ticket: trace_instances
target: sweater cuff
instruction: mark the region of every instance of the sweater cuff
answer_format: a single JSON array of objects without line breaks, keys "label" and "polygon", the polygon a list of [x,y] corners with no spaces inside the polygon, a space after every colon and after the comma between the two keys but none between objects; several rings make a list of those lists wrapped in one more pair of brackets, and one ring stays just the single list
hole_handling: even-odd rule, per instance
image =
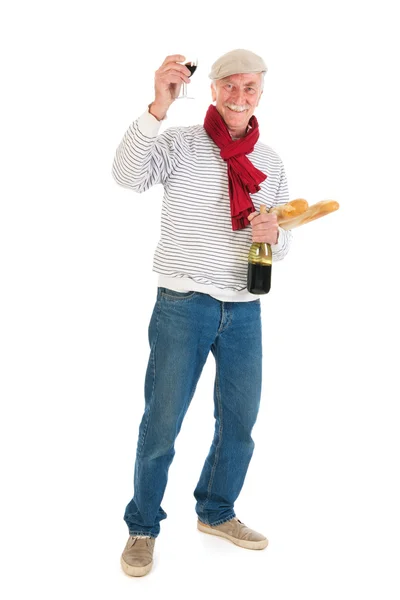
[{"label": "sweater cuff", "polygon": [[141,133],[145,136],[153,138],[157,137],[159,131],[161,126],[162,122],[157,120],[147,109],[137,120],[137,125]]}]

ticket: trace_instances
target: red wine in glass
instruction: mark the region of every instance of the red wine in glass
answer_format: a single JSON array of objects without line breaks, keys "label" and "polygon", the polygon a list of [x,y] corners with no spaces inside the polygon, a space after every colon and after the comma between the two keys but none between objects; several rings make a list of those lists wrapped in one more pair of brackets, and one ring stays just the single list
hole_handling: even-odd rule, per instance
[{"label": "red wine in glass", "polygon": [[[197,68],[198,63],[197,58],[193,60],[187,61],[183,64],[189,69],[190,73],[189,78],[193,75]],[[189,97],[187,94],[187,85],[184,81],[182,84],[182,89],[180,95],[176,98],[179,99],[194,99],[193,97]]]},{"label": "red wine in glass", "polygon": [[193,75],[197,68],[197,64],[186,63],[185,66],[190,70],[191,74],[188,76],[191,77]]}]

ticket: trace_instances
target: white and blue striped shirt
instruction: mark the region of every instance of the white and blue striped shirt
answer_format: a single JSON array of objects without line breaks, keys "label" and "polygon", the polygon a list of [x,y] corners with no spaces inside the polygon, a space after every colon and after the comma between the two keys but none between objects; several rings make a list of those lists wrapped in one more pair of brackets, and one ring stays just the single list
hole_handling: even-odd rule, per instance
[{"label": "white and blue striped shirt", "polygon": [[[161,221],[161,236],[154,255],[153,270],[159,274],[159,285],[178,291],[194,290],[208,294],[222,301],[249,301],[257,298],[247,291],[247,262],[252,233],[250,226],[238,231],[232,230],[227,168],[227,163],[220,157],[220,150],[208,135],[202,125],[170,128],[158,135],[162,123],[147,111],[130,126],[117,150],[113,166],[113,176],[119,184],[140,193],[161,182],[164,187]],[[258,140],[252,153],[247,155],[255,167],[267,175],[266,180],[262,182],[260,191],[251,196],[255,209],[259,210],[260,204],[265,204],[268,210],[272,207],[289,201],[286,177],[281,158],[269,147]],[[278,243],[272,247],[274,261],[283,259],[288,251],[292,234],[280,228]]]}]

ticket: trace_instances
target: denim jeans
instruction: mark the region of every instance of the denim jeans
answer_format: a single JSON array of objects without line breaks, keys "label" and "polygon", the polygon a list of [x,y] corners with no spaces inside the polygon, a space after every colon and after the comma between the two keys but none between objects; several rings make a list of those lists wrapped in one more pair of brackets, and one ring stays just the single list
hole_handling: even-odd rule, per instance
[{"label": "denim jeans", "polygon": [[215,432],[211,447],[194,493],[198,518],[206,524],[218,525],[235,517],[234,504],[242,488],[254,447],[251,432],[256,420],[260,404],[262,362],[260,301],[240,302],[222,302],[200,292],[177,292],[164,288],[159,288],[149,328],[150,356],[145,379],[145,410],[140,424],[134,475],[134,495],[126,508],[124,518],[131,535],[149,535],[155,538],[160,532],[160,521],[167,517],[161,505],[167,482],[169,468],[175,454],[174,445],[210,349],[216,361],[216,373],[214,389],[215,417]]}]

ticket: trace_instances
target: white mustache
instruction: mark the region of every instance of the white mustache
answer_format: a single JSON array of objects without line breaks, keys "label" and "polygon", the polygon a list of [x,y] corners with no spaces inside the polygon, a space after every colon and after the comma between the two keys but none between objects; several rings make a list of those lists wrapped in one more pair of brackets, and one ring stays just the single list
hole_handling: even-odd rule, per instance
[{"label": "white mustache", "polygon": [[225,103],[224,106],[227,107],[236,112],[242,112],[249,109],[250,107],[248,104],[242,106],[234,104],[229,103]]}]

